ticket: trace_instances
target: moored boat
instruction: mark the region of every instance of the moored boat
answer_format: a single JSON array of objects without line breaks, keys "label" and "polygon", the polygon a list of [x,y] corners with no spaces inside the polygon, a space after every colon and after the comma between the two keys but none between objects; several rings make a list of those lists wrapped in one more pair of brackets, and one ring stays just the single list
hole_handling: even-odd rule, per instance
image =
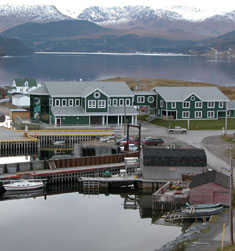
[{"label": "moored boat", "polygon": [[221,205],[220,207],[208,208],[199,208],[193,207],[182,209],[181,212],[183,217],[203,217],[215,215],[220,214],[223,208]]},{"label": "moored boat", "polygon": [[44,185],[43,181],[39,180],[17,180],[19,181],[10,182],[12,183],[3,184],[4,189],[8,191],[14,191],[31,190],[41,188],[44,186]]}]

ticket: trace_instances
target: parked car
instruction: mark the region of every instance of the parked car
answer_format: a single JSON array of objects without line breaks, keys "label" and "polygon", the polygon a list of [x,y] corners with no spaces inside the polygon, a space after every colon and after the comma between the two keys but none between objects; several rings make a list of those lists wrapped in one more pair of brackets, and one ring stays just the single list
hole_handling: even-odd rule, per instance
[{"label": "parked car", "polygon": [[169,134],[177,133],[186,134],[187,133],[187,129],[186,128],[182,128],[179,126],[175,126],[175,128],[172,128],[168,129]]},{"label": "parked car", "polygon": [[156,145],[162,145],[164,144],[164,140],[160,138],[154,138],[149,137],[145,138],[142,142],[142,144],[149,146]]},{"label": "parked car", "polygon": [[[120,142],[120,145],[126,145],[127,143],[127,138],[126,138]],[[130,144],[134,144],[134,139],[133,138],[129,138],[128,144],[129,143]]]},{"label": "parked car", "polygon": [[[133,152],[138,150],[138,147],[134,144],[129,144],[129,151],[132,151]],[[124,152],[125,148],[124,144],[123,146],[120,146],[120,151],[123,152]]]}]

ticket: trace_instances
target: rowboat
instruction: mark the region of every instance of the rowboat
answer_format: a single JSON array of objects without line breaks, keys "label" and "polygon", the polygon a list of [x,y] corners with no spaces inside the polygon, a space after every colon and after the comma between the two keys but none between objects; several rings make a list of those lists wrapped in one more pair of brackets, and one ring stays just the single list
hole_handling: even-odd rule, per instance
[{"label": "rowboat", "polygon": [[221,207],[224,205],[221,203],[213,203],[215,204],[211,203],[207,203],[209,204],[191,204],[193,205],[189,204],[185,204],[187,205],[183,208],[194,208],[199,209],[214,208]]},{"label": "rowboat", "polygon": [[54,140],[53,145],[64,145],[65,143],[65,141],[63,140],[59,141],[55,141]]},{"label": "rowboat", "polygon": [[194,207],[182,209],[181,212],[183,217],[206,217],[214,215],[220,214],[223,208],[221,205],[220,207],[208,208],[198,208]]},{"label": "rowboat", "polygon": [[14,191],[31,190],[41,188],[45,185],[44,184],[43,181],[39,180],[18,180],[20,181],[15,181],[10,183],[4,184],[3,185],[4,189],[7,191]]}]

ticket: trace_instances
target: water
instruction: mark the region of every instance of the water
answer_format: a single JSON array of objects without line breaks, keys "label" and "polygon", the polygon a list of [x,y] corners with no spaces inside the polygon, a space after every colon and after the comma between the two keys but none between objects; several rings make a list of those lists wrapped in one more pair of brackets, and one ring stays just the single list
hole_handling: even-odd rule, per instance
[{"label": "water", "polygon": [[163,78],[180,80],[199,81],[219,84],[220,85],[235,85],[235,58],[222,59],[205,57],[191,56],[177,56],[141,55],[137,55],[129,54],[125,55],[113,54],[67,54],[35,54],[24,57],[8,57],[0,58],[0,85],[11,85],[13,78],[31,77],[35,78],[39,81],[58,80],[78,80],[83,79],[84,81],[99,80],[114,77],[154,78]]},{"label": "water", "polygon": [[[171,227],[151,224],[151,218],[144,218],[140,219],[140,213],[151,206],[151,197],[147,205],[142,203],[142,208],[139,210],[128,209],[124,210],[123,206],[124,200],[120,195],[85,195],[75,192],[51,196],[48,196],[46,200],[42,197],[14,200],[0,201],[0,214],[3,216],[1,222],[1,250],[8,251],[16,250],[31,251],[51,250],[62,251],[72,251],[76,250],[91,251],[128,251],[133,250],[137,251],[150,250],[152,251],[164,244],[166,242],[176,238],[181,232],[181,227]],[[148,199],[152,196],[147,196]]]}]

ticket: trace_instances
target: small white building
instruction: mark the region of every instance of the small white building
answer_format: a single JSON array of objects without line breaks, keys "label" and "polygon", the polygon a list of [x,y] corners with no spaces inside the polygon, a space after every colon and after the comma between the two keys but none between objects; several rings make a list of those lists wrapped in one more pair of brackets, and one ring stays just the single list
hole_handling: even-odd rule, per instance
[{"label": "small white building", "polygon": [[18,107],[29,107],[30,105],[30,99],[29,95],[17,94],[15,95],[13,95],[12,98],[12,104]]}]

